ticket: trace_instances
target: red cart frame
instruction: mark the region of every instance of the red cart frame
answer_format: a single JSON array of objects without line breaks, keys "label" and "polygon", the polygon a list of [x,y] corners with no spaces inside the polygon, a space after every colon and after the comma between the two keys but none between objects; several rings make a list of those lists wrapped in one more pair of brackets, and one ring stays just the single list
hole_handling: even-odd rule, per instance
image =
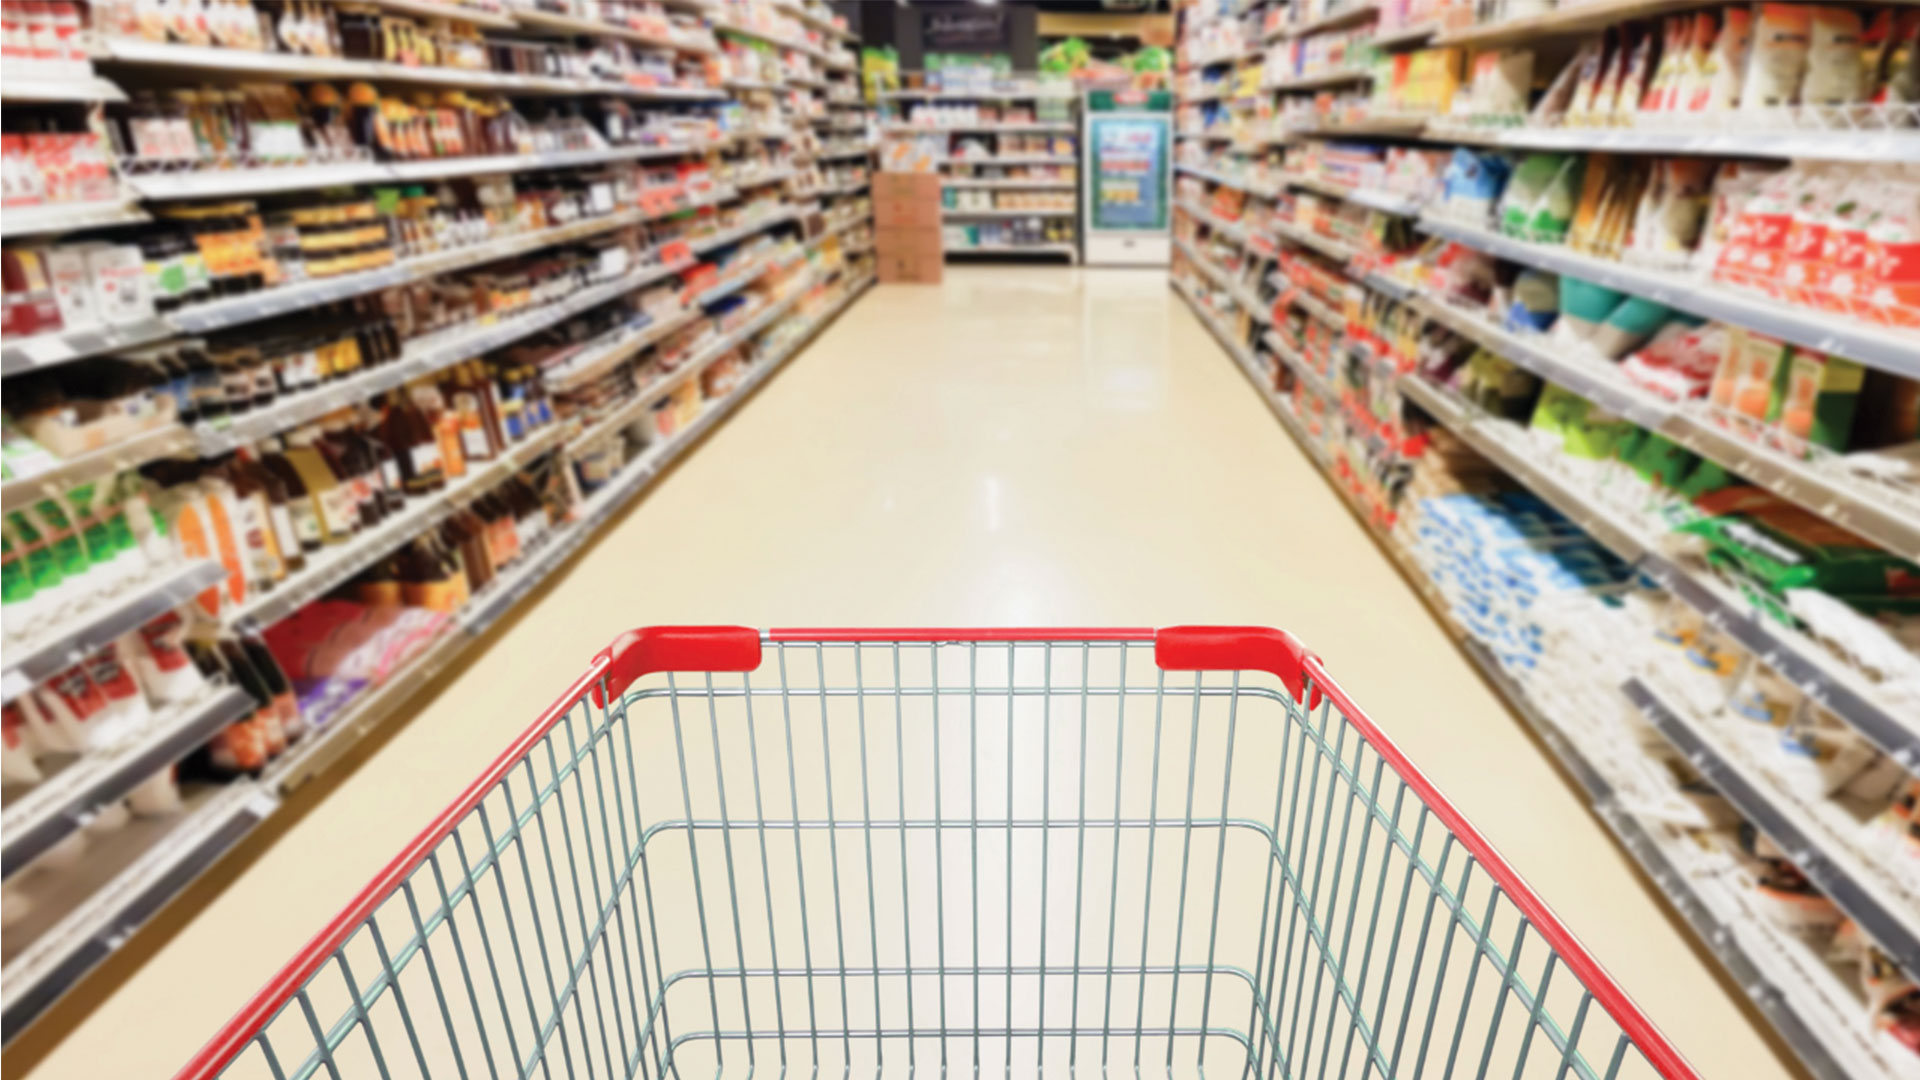
[{"label": "red cart frame", "polygon": [[625,633],[268,983],[178,1074],[179,1078],[418,1076],[718,1077],[763,1069],[866,1071],[1119,1069],[1202,1076],[1209,1056],[1243,1078],[1450,1076],[1697,1076],[1535,893],[1289,633],[1265,628],[848,630],[661,627]]}]

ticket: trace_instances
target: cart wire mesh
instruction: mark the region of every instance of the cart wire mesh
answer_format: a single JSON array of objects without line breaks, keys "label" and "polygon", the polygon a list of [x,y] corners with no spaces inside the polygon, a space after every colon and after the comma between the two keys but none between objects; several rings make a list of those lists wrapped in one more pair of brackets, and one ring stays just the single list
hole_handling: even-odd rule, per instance
[{"label": "cart wire mesh", "polygon": [[1028,641],[794,632],[754,638],[741,670],[654,672],[625,687],[603,660],[180,1074],[183,1078],[695,1078],[1099,1073],[1260,1080],[1391,1077],[1693,1077],[1690,1070],[1505,866],[1310,660],[1303,672],[1166,670],[1149,631]]}]

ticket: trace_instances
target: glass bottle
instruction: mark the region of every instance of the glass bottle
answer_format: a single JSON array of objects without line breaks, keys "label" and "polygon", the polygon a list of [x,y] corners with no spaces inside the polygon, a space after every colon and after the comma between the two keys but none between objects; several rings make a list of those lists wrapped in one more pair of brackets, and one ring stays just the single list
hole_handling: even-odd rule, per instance
[{"label": "glass bottle", "polygon": [[309,490],[303,476],[284,452],[284,446],[278,439],[262,444],[261,466],[278,479],[286,492],[286,503],[290,524],[301,552],[311,553],[319,550],[325,544],[325,531],[322,524],[319,500]]},{"label": "glass bottle", "polygon": [[402,390],[388,395],[380,432],[400,468],[404,493],[409,496],[419,496],[445,488],[446,478],[438,441],[430,425],[410,397]]}]

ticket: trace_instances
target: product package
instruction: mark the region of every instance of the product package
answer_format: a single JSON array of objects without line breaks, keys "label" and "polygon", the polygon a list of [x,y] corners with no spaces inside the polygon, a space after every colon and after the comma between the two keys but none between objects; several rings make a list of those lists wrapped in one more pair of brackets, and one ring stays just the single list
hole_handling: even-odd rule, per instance
[{"label": "product package", "polygon": [[1767,2],[1758,5],[1747,75],[1742,90],[1741,109],[1749,113],[1763,114],[1799,103],[1801,86],[1807,72],[1808,53],[1812,42],[1814,4]]},{"label": "product package", "polygon": [[1786,438],[1786,447],[1803,450],[1809,444],[1830,449],[1844,449],[1848,443],[1851,427],[1864,379],[1864,368],[1857,363],[1795,346],[1787,362],[1779,366],[1769,416]]},{"label": "product package", "polygon": [[1704,538],[1713,552],[1774,597],[1788,590],[1810,588],[1841,596],[1908,598],[1920,597],[1920,568],[1799,506],[1757,487],[1730,487],[1695,499],[1695,507],[1707,517],[1681,527],[1681,531]]}]

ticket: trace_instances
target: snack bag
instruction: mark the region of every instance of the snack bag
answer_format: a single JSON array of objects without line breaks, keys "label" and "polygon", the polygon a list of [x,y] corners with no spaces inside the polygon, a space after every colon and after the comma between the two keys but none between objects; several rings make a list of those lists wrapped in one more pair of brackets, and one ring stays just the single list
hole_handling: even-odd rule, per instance
[{"label": "snack bag", "polygon": [[1693,21],[1685,15],[1667,18],[1662,24],[1660,59],[1638,108],[1641,113],[1662,113],[1669,109],[1677,88],[1682,79],[1687,57],[1687,44],[1692,31]]},{"label": "snack bag", "polygon": [[1610,69],[1609,58],[1622,48],[1615,31],[1610,29],[1606,34],[1604,44],[1590,51],[1583,49],[1572,62],[1577,68],[1571,99],[1565,111],[1565,121],[1570,127],[1595,123],[1596,102],[1601,99],[1602,87],[1606,85]]},{"label": "snack bag", "polygon": [[1686,265],[1699,241],[1710,202],[1715,163],[1704,158],[1680,158],[1655,162],[1650,175],[1650,182],[1637,210],[1629,254],[1640,264],[1677,268]]},{"label": "snack bag", "polygon": [[1700,75],[1694,82],[1686,107],[1690,112],[1716,112],[1734,109],[1740,105],[1752,40],[1752,18],[1750,12],[1740,7],[1731,7],[1724,12],[1725,20],[1704,59]]},{"label": "snack bag", "polygon": [[[1727,249],[1734,239],[1740,232],[1743,215],[1748,202],[1766,181],[1784,168],[1729,161],[1717,170],[1699,243],[1695,250],[1692,262],[1693,267],[1711,272],[1722,280],[1729,280],[1736,267],[1743,270],[1748,251],[1744,245],[1739,251],[1729,254]],[[1728,272],[1722,273],[1718,267],[1724,254],[1729,258]]]},{"label": "snack bag", "polygon": [[[1906,10],[1899,14],[1888,45],[1884,72],[1871,101],[1877,106],[1900,106],[1920,101],[1920,10]],[[1892,119],[1897,126],[1909,126],[1915,121],[1910,114],[1900,111],[1893,114]]]},{"label": "snack bag", "polygon": [[1840,7],[1824,6],[1812,12],[1811,25],[1812,32],[1806,60],[1807,68],[1800,92],[1800,101],[1807,106],[1832,108],[1847,106],[1865,98],[1864,25],[1859,12]]},{"label": "snack bag", "polygon": [[1661,488],[1678,488],[1699,463],[1700,459],[1689,450],[1658,434],[1648,433],[1630,447],[1622,450],[1620,460],[1645,481]]},{"label": "snack bag", "polygon": [[1630,354],[1621,364],[1621,372],[1632,382],[1669,400],[1682,401],[1706,395],[1726,348],[1726,328],[1718,324],[1699,325],[1676,317],[1664,325],[1647,344]]},{"label": "snack bag", "polygon": [[1580,193],[1573,212],[1573,218],[1569,230],[1569,244],[1577,248],[1585,248],[1590,246],[1599,226],[1599,220],[1610,190],[1616,183],[1623,169],[1622,160],[1612,155],[1595,153],[1587,155]]},{"label": "snack bag", "polygon": [[1761,3],[1740,107],[1746,112],[1760,113],[1798,103],[1801,85],[1805,77],[1812,32],[1813,10],[1810,5],[1794,3]]},{"label": "snack bag", "polygon": [[1598,41],[1587,41],[1554,78],[1529,114],[1528,122],[1531,126],[1548,127],[1569,119],[1574,99],[1585,73],[1594,69],[1601,61],[1604,46]]},{"label": "snack bag", "polygon": [[1678,114],[1694,109],[1696,100],[1708,92],[1712,51],[1719,31],[1719,24],[1713,12],[1703,11],[1693,16],[1680,43],[1684,53],[1676,63],[1676,78],[1668,93],[1664,107],[1666,111]]},{"label": "snack bag", "polygon": [[1615,456],[1625,433],[1633,427],[1584,398],[1556,384],[1544,383],[1530,423],[1533,429],[1558,434],[1563,452],[1572,457],[1593,460],[1609,459]]},{"label": "snack bag", "polygon": [[1558,172],[1568,159],[1568,155],[1549,153],[1534,153],[1528,155],[1514,171],[1501,199],[1499,208],[1501,232],[1522,239],[1537,239],[1529,234],[1527,226],[1535,207]]},{"label": "snack bag", "polygon": [[1626,55],[1617,80],[1612,89],[1612,99],[1605,109],[1606,122],[1616,126],[1630,125],[1644,95],[1652,73],[1656,38],[1652,33],[1639,35],[1639,40]]}]

